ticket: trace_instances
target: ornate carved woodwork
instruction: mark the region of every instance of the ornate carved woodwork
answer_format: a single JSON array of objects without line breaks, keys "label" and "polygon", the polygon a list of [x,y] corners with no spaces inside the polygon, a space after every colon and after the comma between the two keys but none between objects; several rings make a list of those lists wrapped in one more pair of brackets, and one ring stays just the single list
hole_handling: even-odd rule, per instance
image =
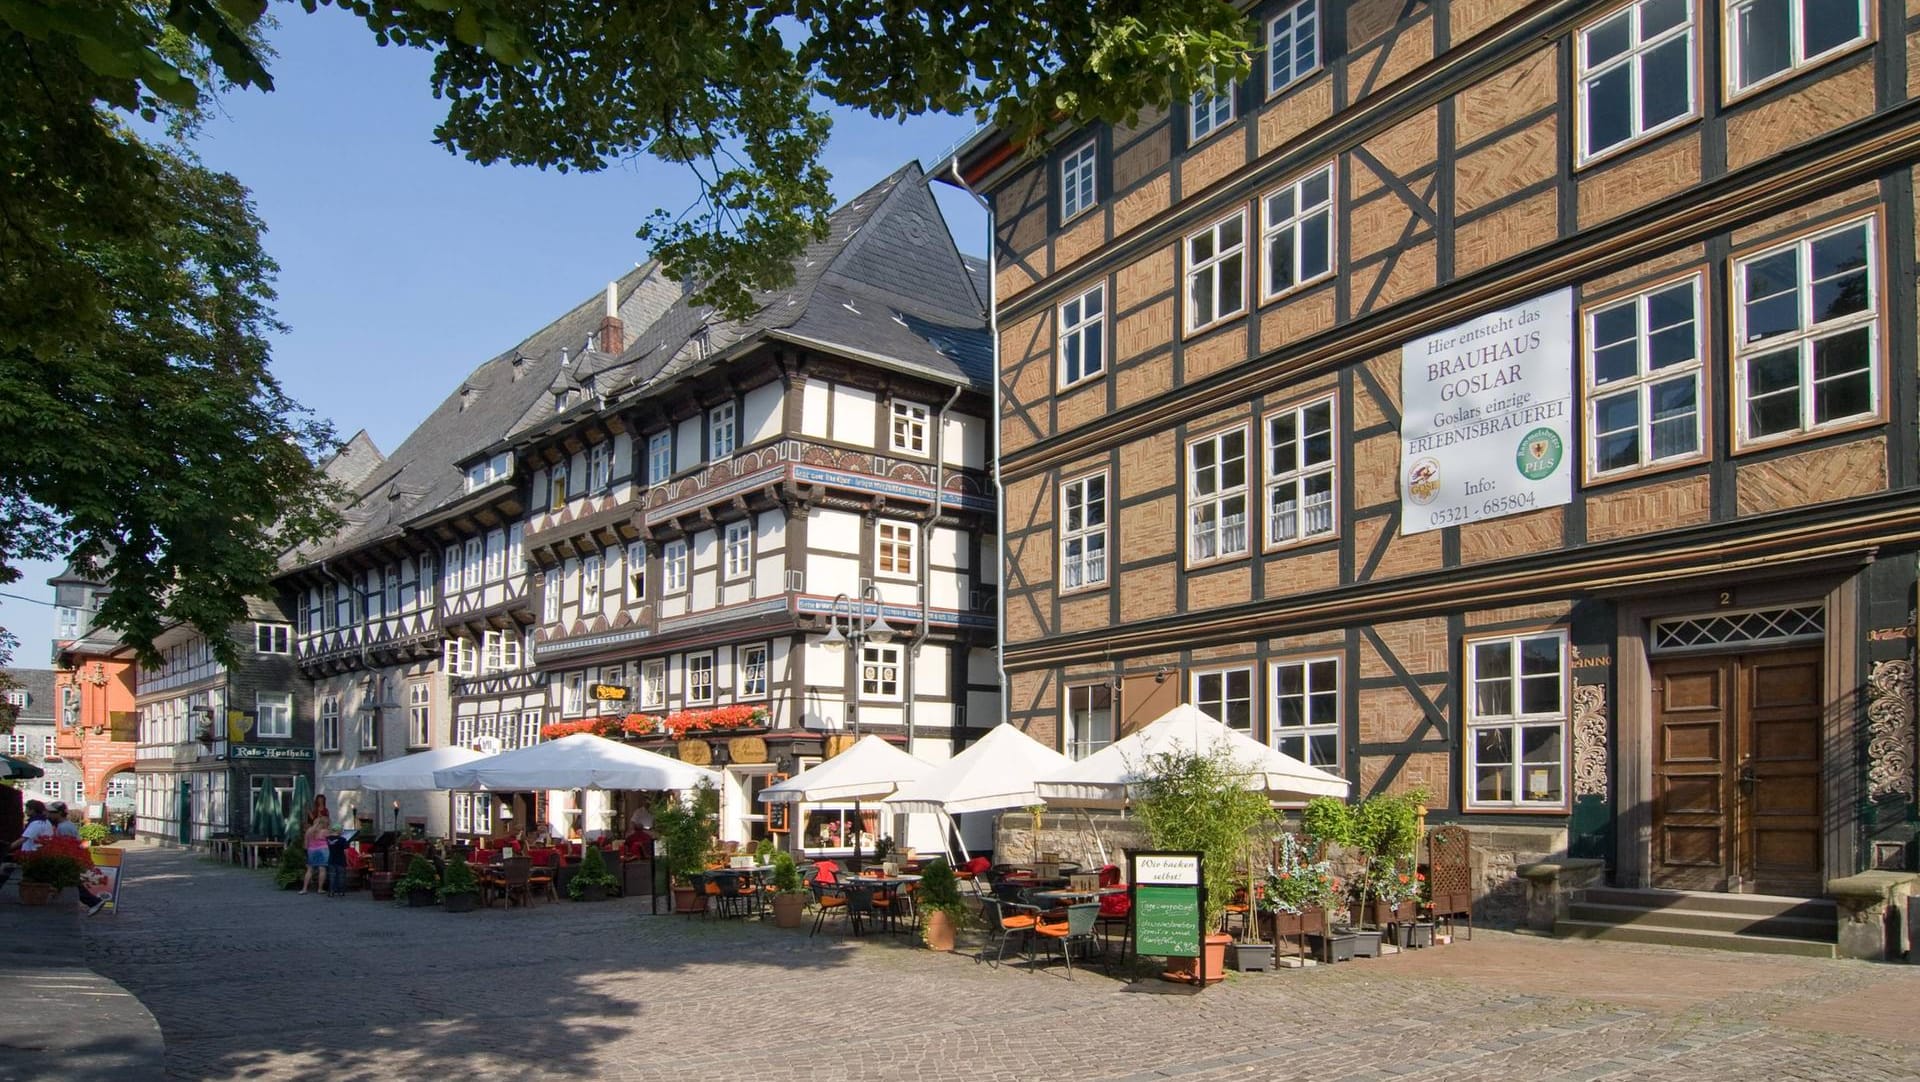
[{"label": "ornate carved woodwork", "polygon": [[1591,796],[1606,797],[1608,792],[1608,731],[1607,690],[1604,684],[1576,684],[1573,699],[1573,792],[1576,797]]},{"label": "ornate carved woodwork", "polygon": [[1915,665],[1911,659],[1896,659],[1873,662],[1868,679],[1868,799],[1912,798],[1915,791]]}]

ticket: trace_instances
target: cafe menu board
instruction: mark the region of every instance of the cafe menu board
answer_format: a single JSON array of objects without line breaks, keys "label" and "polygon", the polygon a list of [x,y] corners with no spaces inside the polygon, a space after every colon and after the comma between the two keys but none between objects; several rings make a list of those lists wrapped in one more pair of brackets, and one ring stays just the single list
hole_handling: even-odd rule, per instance
[{"label": "cafe menu board", "polygon": [[94,866],[82,873],[88,890],[98,898],[106,900],[105,910],[117,912],[118,907],[124,850],[113,847],[96,847],[89,850]]},{"label": "cafe menu board", "polygon": [[1195,852],[1140,852],[1132,855],[1130,880],[1134,885],[1133,911],[1136,925],[1136,950],[1141,954],[1174,957],[1197,958],[1201,953],[1204,913],[1202,902],[1202,854]]}]

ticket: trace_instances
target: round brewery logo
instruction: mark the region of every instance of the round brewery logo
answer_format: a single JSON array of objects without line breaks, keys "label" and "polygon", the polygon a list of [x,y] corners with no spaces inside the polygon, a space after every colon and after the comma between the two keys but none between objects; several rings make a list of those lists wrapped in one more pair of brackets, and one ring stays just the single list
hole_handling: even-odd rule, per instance
[{"label": "round brewery logo", "polygon": [[1441,486],[1440,475],[1440,465],[1436,459],[1429,457],[1423,457],[1413,461],[1407,477],[1407,490],[1409,498],[1417,505],[1428,505],[1437,497]]},{"label": "round brewery logo", "polygon": [[1563,444],[1559,434],[1542,426],[1531,431],[1521,440],[1516,452],[1516,462],[1519,472],[1527,479],[1537,481],[1550,476],[1557,468],[1563,458]]}]

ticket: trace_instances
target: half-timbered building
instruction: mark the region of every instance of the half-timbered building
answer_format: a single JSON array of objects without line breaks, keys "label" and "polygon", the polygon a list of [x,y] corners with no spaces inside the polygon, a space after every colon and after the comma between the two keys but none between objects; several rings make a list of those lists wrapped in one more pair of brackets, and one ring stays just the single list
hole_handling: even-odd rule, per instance
[{"label": "half-timbered building", "polygon": [[1913,15],[1897,5],[1764,0],[1271,0],[1248,6],[1261,42],[1248,80],[1122,126],[1062,132],[1036,155],[988,129],[959,149],[947,172],[992,205],[1006,574],[1003,626],[1011,721],[1074,755],[1093,750],[1183,699],[1370,792],[1423,786],[1434,817],[1472,830],[1486,913],[1517,897],[1514,864],[1549,855],[1600,859],[1616,885],[1812,895],[1865,868],[1911,866],[1914,810],[1912,610],[1920,505],[1915,496],[1915,162],[1920,156]]}]

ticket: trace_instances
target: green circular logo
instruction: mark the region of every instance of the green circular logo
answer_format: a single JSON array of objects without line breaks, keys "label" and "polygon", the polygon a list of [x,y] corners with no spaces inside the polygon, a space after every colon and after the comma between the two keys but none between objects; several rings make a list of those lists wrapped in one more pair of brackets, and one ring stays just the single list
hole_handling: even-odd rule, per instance
[{"label": "green circular logo", "polygon": [[1563,443],[1559,435],[1551,429],[1543,427],[1530,431],[1520,442],[1516,452],[1516,463],[1519,471],[1525,478],[1535,481],[1541,480],[1551,475],[1561,463],[1563,455]]}]

